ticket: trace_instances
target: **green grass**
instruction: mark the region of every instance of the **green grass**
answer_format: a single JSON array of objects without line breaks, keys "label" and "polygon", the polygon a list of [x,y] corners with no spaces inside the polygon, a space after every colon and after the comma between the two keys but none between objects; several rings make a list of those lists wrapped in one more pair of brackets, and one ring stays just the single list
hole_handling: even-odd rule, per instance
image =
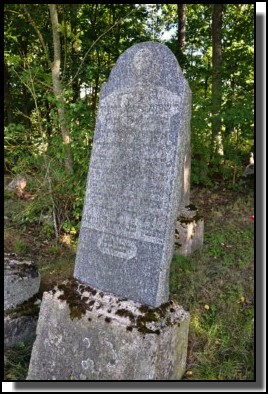
[{"label": "green grass", "polygon": [[14,248],[14,253],[21,254],[25,254],[25,253],[27,250],[27,245],[24,241],[20,239],[16,239],[13,244]]},{"label": "green grass", "polygon": [[171,292],[173,296],[191,314],[187,366],[184,380],[254,380],[254,247],[254,231],[253,224],[249,219],[253,206],[253,200],[248,197],[242,196],[239,200],[230,204],[211,214],[205,223],[205,241],[203,249],[188,257],[174,255],[171,271]]},{"label": "green grass", "polygon": [[[171,268],[170,285],[171,295],[191,314],[188,349],[187,368],[183,380],[254,380],[254,287],[254,227],[249,218],[253,213],[253,195],[240,195],[234,192],[216,192],[196,190],[192,201],[201,211],[205,219],[205,240],[203,249],[186,258],[175,253]],[[34,226],[21,226],[13,217],[11,212],[19,213],[21,203],[25,209],[26,202],[14,201],[7,208],[6,215],[13,219],[6,224],[5,233],[5,247],[7,252],[15,252],[29,258],[36,263],[41,274],[41,291],[49,290],[57,283],[72,275],[75,257],[75,244],[72,239],[65,238],[65,242],[57,243],[50,237],[46,236]],[[26,379],[31,347],[21,347],[5,352],[5,380]]]}]

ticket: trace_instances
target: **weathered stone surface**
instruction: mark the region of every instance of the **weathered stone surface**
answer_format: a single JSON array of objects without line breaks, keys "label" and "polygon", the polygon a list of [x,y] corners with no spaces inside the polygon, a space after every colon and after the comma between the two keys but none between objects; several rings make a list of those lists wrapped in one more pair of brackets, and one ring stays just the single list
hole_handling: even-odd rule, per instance
[{"label": "weathered stone surface", "polygon": [[189,315],[182,308],[171,301],[158,308],[150,308],[133,301],[118,298],[108,293],[100,292],[73,281],[60,286],[49,293],[44,293],[37,328],[37,336],[33,348],[27,380],[160,380],[180,379],[185,371],[189,322]]},{"label": "weathered stone surface", "polygon": [[37,317],[29,316],[23,316],[15,318],[11,317],[12,316],[8,316],[4,318],[4,347],[10,347],[19,346],[20,342],[27,341],[27,342],[35,338],[36,333]]},{"label": "weathered stone surface", "polygon": [[254,163],[252,164],[247,165],[244,171],[243,176],[244,178],[249,177],[253,177],[254,179]]},{"label": "weathered stone surface", "polygon": [[254,168],[254,162],[246,166],[242,176],[240,177],[239,182],[240,185],[245,188],[254,188],[255,181]]},{"label": "weathered stone surface", "polygon": [[186,208],[180,212],[178,219],[176,223],[175,238],[175,246],[179,254],[187,256],[191,254],[198,249],[202,248],[204,240],[204,218],[199,215],[197,210],[193,209],[188,209]]},{"label": "weathered stone surface", "polygon": [[191,168],[191,156],[190,135],[190,129],[189,131],[185,137],[185,152],[183,180],[184,187],[183,188],[183,194],[184,192],[183,198],[183,202],[180,208],[180,210],[184,210],[186,206],[190,205],[190,188]]},{"label": "weathered stone surface", "polygon": [[29,299],[39,291],[40,281],[40,275],[34,266],[32,262],[26,261],[19,261],[17,257],[13,257],[12,255],[5,255],[4,262],[4,308],[5,310],[16,307],[21,303]]},{"label": "weathered stone surface", "polygon": [[158,43],[148,42],[132,46],[120,56],[111,73],[109,80],[102,88],[88,178],[86,195],[74,276],[81,281],[100,289],[124,296],[147,305],[157,306],[167,301],[169,294],[169,270],[173,251],[176,217],[180,206],[184,207],[184,179],[185,147],[189,142],[189,134],[191,91],[174,56],[168,48]]}]

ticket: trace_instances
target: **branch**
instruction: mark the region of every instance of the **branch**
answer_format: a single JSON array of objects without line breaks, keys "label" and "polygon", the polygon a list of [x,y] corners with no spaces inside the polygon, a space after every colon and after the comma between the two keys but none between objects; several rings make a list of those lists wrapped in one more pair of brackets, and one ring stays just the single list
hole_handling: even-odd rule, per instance
[{"label": "branch", "polygon": [[49,85],[42,81],[36,78],[33,79],[39,84],[43,86],[48,90],[52,92],[53,92],[53,88]]},{"label": "branch", "polygon": [[[111,30],[122,21],[123,18],[122,18],[117,21],[111,26],[95,40],[87,51],[83,59],[82,60],[80,65],[77,71],[72,79],[66,86],[67,87],[71,84],[72,84],[80,72],[83,64],[84,63],[86,58],[93,47],[99,40]],[[127,18],[132,12],[136,10],[134,7],[124,18]]]},{"label": "branch", "polygon": [[35,22],[31,16],[27,9],[26,4],[23,4],[23,9],[28,18],[28,19],[35,31],[38,36],[40,42],[46,55],[49,67],[51,68],[51,63],[49,57],[47,45],[46,45],[42,35]]}]

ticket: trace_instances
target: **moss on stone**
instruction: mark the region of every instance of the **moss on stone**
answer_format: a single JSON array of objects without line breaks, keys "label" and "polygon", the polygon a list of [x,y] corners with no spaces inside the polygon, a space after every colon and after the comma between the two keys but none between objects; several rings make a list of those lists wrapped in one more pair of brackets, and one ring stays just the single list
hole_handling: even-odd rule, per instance
[{"label": "moss on stone", "polygon": [[148,334],[154,334],[158,335],[160,334],[160,330],[158,329],[155,330],[148,328],[146,323],[148,323],[148,321],[145,316],[138,316],[136,322],[136,326],[137,330],[143,334],[143,335]]},{"label": "moss on stone", "polygon": [[203,216],[202,216],[198,214],[197,213],[194,217],[189,219],[182,216],[179,217],[179,222],[182,224],[188,224],[194,222],[194,221],[197,222],[202,219],[203,219]]},{"label": "moss on stone", "polygon": [[4,317],[9,316],[13,318],[16,318],[24,316],[33,317],[37,317],[40,309],[38,304],[35,304],[36,301],[40,299],[40,295],[39,294],[35,294],[34,296],[20,304],[15,308],[13,308],[9,309],[4,312]]},{"label": "moss on stone", "polygon": [[175,310],[169,306],[173,304],[172,300],[165,303],[156,308],[151,308],[147,306],[141,306],[140,309],[141,312],[145,314],[142,315],[137,317],[136,322],[136,326],[138,331],[145,335],[146,334],[154,334],[159,335],[160,333],[160,329],[153,330],[153,329],[148,328],[148,324],[151,323],[159,321],[161,319],[166,319],[166,326],[170,326],[172,325],[170,317],[166,316],[171,312],[174,312]]},{"label": "moss on stone", "polygon": [[158,307],[156,308],[155,309],[155,310],[159,315],[161,318],[165,318],[167,316],[169,305],[170,307],[170,303],[169,301],[165,303],[164,303]]},{"label": "moss on stone", "polygon": [[[81,300],[81,295],[78,291],[78,283],[75,279],[71,278],[66,284],[61,284],[58,286],[59,290],[63,291],[63,294],[59,296],[59,300],[66,301],[69,307],[70,311],[70,317],[73,321],[75,318],[79,319],[84,315],[85,315],[87,310],[90,303],[86,304],[84,300],[82,298]],[[90,286],[85,286],[84,290],[86,290],[92,294],[96,294],[96,290],[89,287]]]},{"label": "moss on stone", "polygon": [[117,314],[119,316],[123,317],[127,317],[132,321],[136,320],[135,319],[135,317],[132,312],[126,309],[120,309],[116,311],[115,314]]},{"label": "moss on stone", "polygon": [[29,264],[25,263],[17,264],[13,263],[8,260],[7,266],[10,267],[12,274],[13,275],[17,275],[22,278],[31,276],[29,277],[35,278],[39,276],[39,274],[36,268],[33,263]]},{"label": "moss on stone", "polygon": [[188,209],[190,211],[196,211],[196,215],[190,218],[181,214],[178,219],[181,224],[188,224],[194,221],[196,222],[203,218],[203,216],[199,214],[197,209],[194,204],[190,204],[184,208]]},{"label": "moss on stone", "polygon": [[[162,319],[166,319],[166,326],[173,325],[168,313],[172,313],[176,310],[170,306],[174,303],[169,301],[156,308],[154,308],[144,305],[140,306],[139,310],[142,314],[137,317],[129,310],[124,308],[120,308],[114,313],[118,316],[128,318],[132,324],[126,328],[130,332],[134,327],[143,334],[160,334],[160,330],[148,328],[148,324],[158,322]],[[70,319],[79,319],[86,314],[87,310],[90,311],[96,301],[93,299],[86,303],[85,300],[91,298],[81,296],[81,283],[79,287],[79,282],[73,278],[70,278],[67,282],[57,286],[62,293],[59,297],[59,300],[66,301],[70,310]],[[82,291],[86,291],[90,293],[94,296],[97,292],[97,291],[89,286],[82,285]],[[112,319],[109,317],[105,317],[105,322],[110,323]],[[99,310],[102,306],[101,304],[95,308]],[[111,313],[111,308],[106,312]],[[98,318],[102,316],[98,314]],[[90,322],[91,318],[88,319]]]}]

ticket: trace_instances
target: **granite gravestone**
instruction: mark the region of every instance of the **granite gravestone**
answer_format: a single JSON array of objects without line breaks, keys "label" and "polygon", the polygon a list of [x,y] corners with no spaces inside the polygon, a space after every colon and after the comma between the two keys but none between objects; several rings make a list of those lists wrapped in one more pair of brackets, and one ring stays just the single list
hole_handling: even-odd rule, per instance
[{"label": "granite gravestone", "polygon": [[191,92],[174,55],[165,45],[152,42],[146,42],[131,47],[120,56],[111,73],[109,80],[102,87],[89,173],[74,274],[75,278],[96,288],[119,295],[150,306],[156,307],[168,300],[169,292],[169,271],[173,250],[176,218],[179,208],[184,205],[184,162],[186,153],[185,148],[189,140]]},{"label": "granite gravestone", "polygon": [[190,91],[174,56],[165,46],[155,43],[143,43],[131,47],[118,60],[107,83],[102,90],[92,153],[75,270],[75,279],[65,281],[43,296],[37,328],[37,336],[33,347],[27,380],[168,380],[181,379],[185,370],[190,316],[174,300],[167,301],[169,293],[169,268],[173,250],[176,216],[185,202],[184,166],[187,159],[187,153],[190,113]]}]

